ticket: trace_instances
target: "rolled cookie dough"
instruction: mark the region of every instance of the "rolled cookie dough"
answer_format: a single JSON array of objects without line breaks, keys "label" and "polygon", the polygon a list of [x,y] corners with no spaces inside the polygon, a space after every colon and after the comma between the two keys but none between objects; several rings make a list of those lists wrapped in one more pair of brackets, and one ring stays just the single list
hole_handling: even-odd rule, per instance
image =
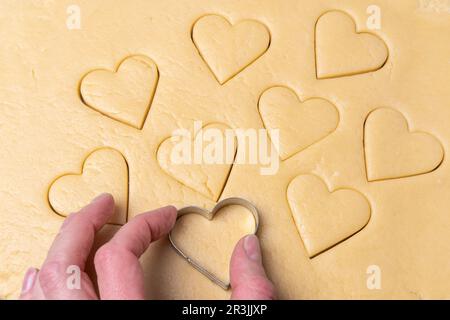
[{"label": "rolled cookie dough", "polygon": [[[144,211],[171,204],[181,207],[192,205],[213,208],[217,198],[244,197],[259,207],[261,218],[259,233],[267,272],[282,299],[307,298],[450,298],[450,168],[445,156],[450,147],[450,74],[449,9],[428,5],[428,1],[390,0],[361,0],[257,0],[241,1],[137,0],[116,2],[113,6],[99,0],[61,1],[23,1],[5,0],[0,2],[0,297],[13,298],[19,295],[23,275],[29,265],[39,267],[64,218],[53,210],[49,200],[49,188],[56,178],[69,174],[81,174],[82,163],[92,151],[108,147],[120,153],[128,164],[128,197],[117,198],[120,209],[128,208],[128,219]],[[164,170],[158,160],[159,146],[178,128],[192,129],[196,120],[206,125],[216,123],[232,128],[280,127],[282,159],[276,175],[261,175],[259,165],[235,165],[228,176],[221,171],[223,191],[215,179],[212,191],[207,188],[209,172],[181,179],[171,170]],[[208,280],[177,255],[166,239],[154,244],[142,259],[149,298],[227,299],[230,294]],[[230,254],[230,243],[242,235],[242,228],[233,227],[235,214],[221,221],[186,220],[182,227],[203,230],[207,245],[185,231],[180,235],[202,262],[215,264],[222,276],[228,273],[225,256]],[[304,216],[326,208],[329,215],[331,205],[301,202],[303,194],[316,194],[300,184],[311,180],[302,177],[316,177],[311,188],[320,188],[322,201],[341,188],[358,192],[360,215],[338,212],[337,224],[312,224]],[[371,119],[375,110],[393,110],[394,128],[376,121],[391,118],[387,113]],[[379,140],[401,132],[390,154]],[[285,88],[290,96],[260,98],[272,88]],[[317,99],[325,114],[308,113],[308,99]],[[407,139],[422,132],[421,142],[433,144],[417,149]],[[304,112],[311,120],[275,112],[278,100],[280,112]],[[406,163],[389,165],[398,150]],[[216,241],[218,227],[218,222],[226,240]],[[371,23],[379,8],[380,28]],[[295,140],[295,132],[303,132],[302,140]],[[348,196],[336,208],[347,207]],[[121,78],[122,85],[116,84],[114,76]],[[288,186],[295,187],[288,197]]]}]

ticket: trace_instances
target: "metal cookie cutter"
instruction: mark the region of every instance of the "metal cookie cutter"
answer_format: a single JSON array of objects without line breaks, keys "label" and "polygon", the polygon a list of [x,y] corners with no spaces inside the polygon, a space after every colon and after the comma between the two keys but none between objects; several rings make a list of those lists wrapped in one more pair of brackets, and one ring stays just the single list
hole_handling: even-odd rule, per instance
[{"label": "metal cookie cutter", "polygon": [[[210,211],[206,209],[194,206],[186,207],[178,210],[178,215],[177,220],[183,216],[187,214],[197,214],[201,215],[209,220],[213,219],[216,213],[225,207],[229,206],[236,205],[244,207],[250,211],[254,218],[255,224],[254,232],[251,234],[256,234],[258,230],[259,224],[259,214],[258,210],[252,203],[245,199],[241,198],[233,197],[221,201]],[[172,231],[169,234],[169,240],[172,246],[179,255],[181,256],[190,264],[214,283],[219,286],[224,290],[228,290],[231,284],[222,280],[199,264],[199,263],[185,254],[175,243],[172,236]]]}]

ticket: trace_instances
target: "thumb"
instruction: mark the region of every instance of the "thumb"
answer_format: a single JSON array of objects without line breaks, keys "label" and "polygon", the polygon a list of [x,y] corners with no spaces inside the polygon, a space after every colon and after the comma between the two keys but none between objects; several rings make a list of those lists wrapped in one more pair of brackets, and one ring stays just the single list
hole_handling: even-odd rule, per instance
[{"label": "thumb", "polygon": [[267,277],[262,262],[262,258],[260,246],[258,238],[254,235],[249,235],[239,241],[234,250],[231,260],[230,273],[232,292],[231,300],[270,300],[275,298],[275,292],[274,287],[270,280]]}]

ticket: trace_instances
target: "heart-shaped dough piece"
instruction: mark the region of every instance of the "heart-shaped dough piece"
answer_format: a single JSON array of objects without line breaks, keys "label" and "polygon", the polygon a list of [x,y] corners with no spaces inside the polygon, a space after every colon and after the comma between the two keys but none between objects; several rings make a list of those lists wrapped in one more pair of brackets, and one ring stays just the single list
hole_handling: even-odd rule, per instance
[{"label": "heart-shaped dough piece", "polygon": [[[232,168],[237,149],[237,145],[235,136],[233,136],[234,142],[231,146],[224,143],[228,139],[225,130],[232,130],[225,125],[216,123],[207,125],[193,135],[189,134],[179,135],[176,134],[162,142],[157,152],[157,159],[160,166],[165,172],[186,186],[196,191],[214,201],[218,200],[225,186]],[[216,138],[198,144],[199,140],[204,140],[207,136]],[[222,154],[215,152],[220,149],[223,151]],[[196,159],[196,156],[200,153],[200,158]]]},{"label": "heart-shaped dough piece", "polygon": [[188,207],[180,210],[177,222],[170,234],[170,240],[175,250],[199,271],[215,283],[224,289],[228,289],[229,285],[229,266],[231,257],[236,244],[243,236],[251,234],[256,234],[259,223],[259,219],[257,209],[252,204],[245,200],[240,198],[230,198],[221,201],[216,205],[212,211],[197,207]]},{"label": "heart-shaped dough piece", "polygon": [[103,148],[95,151],[89,155],[83,164],[81,173],[62,175],[53,182],[49,189],[48,199],[51,206],[55,212],[63,216],[68,216],[70,213],[77,212],[92,201],[95,197],[102,193],[108,193],[112,194],[115,200],[116,210],[109,223],[114,224],[121,225],[125,224],[127,220],[128,200],[128,167],[126,161],[120,152],[110,148]]},{"label": "heart-shaped dough piece", "polygon": [[113,119],[138,129],[142,129],[149,111],[157,86],[159,78],[158,69],[156,65],[150,58],[143,56],[131,56],[123,61],[119,66],[116,72],[112,72],[107,70],[96,70],[89,73],[82,79],[80,87],[80,93],[83,100],[86,105]]},{"label": "heart-shaped dough piece", "polygon": [[364,137],[365,154],[367,171],[367,177],[369,181],[400,178],[422,174],[430,172],[439,167],[443,160],[444,156],[444,151],[440,142],[433,135],[423,132],[410,132],[407,121],[401,113],[395,110],[387,108],[380,108],[370,113],[365,122]]},{"label": "heart-shaped dough piece", "polygon": [[288,186],[287,196],[294,220],[309,256],[312,258],[348,238],[364,228],[370,219],[371,213],[370,205],[367,199],[359,192],[349,189],[339,189],[331,193],[322,179],[313,175],[302,175],[295,178]]},{"label": "heart-shaped dough piece", "polygon": [[192,31],[192,39],[200,54],[213,73],[220,84],[223,84],[236,75],[260,57],[268,50],[270,43],[270,34],[268,30],[262,23],[252,20],[244,20],[232,26],[224,17],[216,15],[208,15],[199,19],[195,24]]},{"label": "heart-shaped dough piece", "polygon": [[388,58],[388,49],[383,40],[373,34],[365,32],[357,33],[355,23],[351,16],[343,12],[337,11],[331,11],[322,15],[319,19],[316,25],[316,44],[315,42],[316,58],[317,78],[322,79],[354,75],[378,70],[383,67]]},{"label": "heart-shaped dough piece", "polygon": [[273,87],[262,94],[259,101],[259,111],[269,135],[271,136],[272,130],[279,129],[280,137],[279,146],[275,145],[279,153],[282,160],[286,159],[297,153],[325,137],[331,133],[336,129],[339,122],[339,113],[336,107],[328,101],[320,98],[313,98],[301,102],[294,91],[285,87]]}]

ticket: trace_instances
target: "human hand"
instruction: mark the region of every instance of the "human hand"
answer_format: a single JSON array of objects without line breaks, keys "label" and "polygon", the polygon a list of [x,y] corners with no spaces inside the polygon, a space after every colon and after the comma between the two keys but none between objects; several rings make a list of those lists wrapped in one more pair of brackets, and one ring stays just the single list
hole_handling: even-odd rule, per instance
[{"label": "human hand", "polygon": [[[176,208],[170,206],[139,215],[118,230],[112,239],[96,251],[94,260],[99,291],[99,297],[95,291],[93,283],[85,271],[86,261],[91,252],[95,235],[107,222],[113,214],[115,207],[113,197],[107,193],[95,199],[78,213],[72,214],[65,220],[48,253],[47,257],[40,270],[31,267],[26,273],[20,298],[24,300],[36,300],[40,299],[59,300],[126,299],[145,299],[144,284],[144,274],[139,258],[146,250],[151,243],[168,234],[175,224],[177,213]],[[230,270],[231,275],[232,299],[274,299],[273,285],[268,279],[263,268],[259,243],[257,236],[247,236],[239,241],[232,256]],[[80,289],[72,289],[67,286],[68,275],[66,271],[72,266],[77,266],[80,271]]]}]

